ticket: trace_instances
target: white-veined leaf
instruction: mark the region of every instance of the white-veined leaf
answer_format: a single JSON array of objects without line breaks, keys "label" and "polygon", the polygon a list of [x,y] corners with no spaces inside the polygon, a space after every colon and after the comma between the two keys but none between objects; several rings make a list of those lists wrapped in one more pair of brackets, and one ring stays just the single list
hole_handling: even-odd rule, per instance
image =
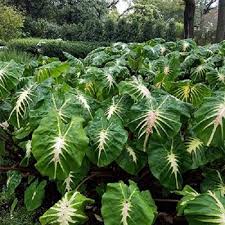
[{"label": "white-veined leaf", "polygon": [[203,175],[205,177],[202,183],[201,184],[201,189],[204,193],[205,192],[209,190],[216,191],[214,190],[220,191],[221,195],[224,196],[225,196],[225,177],[217,170],[208,170],[204,172]]},{"label": "white-veined leaf", "polygon": [[133,79],[129,81],[124,81],[120,82],[119,87],[119,91],[121,95],[127,94],[129,95],[136,101],[140,99],[147,99],[151,98],[151,94],[147,87],[146,87],[144,83],[140,77],[139,78],[133,77]]},{"label": "white-veined leaf", "polygon": [[86,151],[88,144],[88,139],[83,128],[82,123],[85,121],[79,117],[73,117],[69,124],[64,124],[55,111],[51,111],[46,117],[42,119],[40,124],[38,128],[34,131],[32,138],[32,152],[37,162],[35,166],[42,173],[40,174],[46,175],[53,179],[57,179],[62,180],[69,176],[70,171],[76,168],[80,167]]},{"label": "white-veined leaf", "polygon": [[192,160],[192,164],[190,169],[197,169],[197,168],[206,164],[222,157],[223,157],[223,153],[222,150],[218,148],[206,147],[202,141],[198,138],[194,137],[190,137],[185,141],[185,145],[187,153],[188,153]]},{"label": "white-veined leaf", "polygon": [[16,116],[17,124],[18,128],[20,128],[20,120],[24,118],[26,114],[27,110],[30,106],[30,104],[32,101],[32,97],[34,96],[34,92],[36,88],[36,85],[35,84],[31,85],[30,85],[23,88],[16,93],[16,100],[15,105],[10,114],[9,120],[14,112],[15,112]]},{"label": "white-veined leaf", "polygon": [[125,146],[122,152],[118,158],[116,160],[117,164],[124,170],[129,173],[133,175],[135,175],[144,167],[147,162],[147,155],[141,151],[139,151],[132,141],[131,143],[125,145]]},{"label": "white-veined leaf", "polygon": [[198,195],[192,200],[187,203],[187,205],[184,210],[184,214],[188,221],[189,225],[225,225],[225,197],[221,195],[221,193],[217,191],[213,192],[214,191],[209,191],[206,193]]},{"label": "white-veined leaf", "polygon": [[72,171],[71,170],[68,176],[67,176],[65,180],[57,182],[57,186],[59,191],[64,194],[65,193],[76,189],[77,185],[87,176],[90,166],[90,163],[86,157],[85,157],[80,168]]},{"label": "white-veined leaf", "polygon": [[46,181],[38,182],[38,179],[36,179],[25,191],[24,197],[24,201],[26,208],[28,211],[32,211],[40,207],[42,203],[43,199],[45,195],[45,187],[47,183]]},{"label": "white-veined leaf", "polygon": [[195,114],[195,120],[196,124],[193,129],[199,139],[200,138],[204,143],[204,144],[208,146],[212,144],[217,146],[222,145],[224,145],[225,124],[224,119],[225,121],[225,92],[217,92],[214,96],[205,98],[205,99],[202,105]]},{"label": "white-veined leaf", "polygon": [[13,61],[9,61],[11,62],[0,62],[0,99],[1,99],[9,95],[10,91],[14,89],[19,82],[21,77],[22,77],[24,71],[24,67],[22,65],[18,64]]},{"label": "white-veined leaf", "polygon": [[188,203],[190,201],[194,199],[196,199],[194,198],[200,194],[194,190],[191,186],[187,185],[182,189],[184,190],[179,191],[175,191],[176,194],[183,196],[179,202],[178,203],[177,208],[177,212],[178,216],[182,216],[184,214],[184,210]]},{"label": "white-veined leaf", "polygon": [[129,187],[122,182],[116,183],[112,183],[107,185],[107,189],[105,193],[102,198],[102,207],[101,211],[103,216],[104,224],[107,225],[149,225],[153,224],[157,213],[157,210],[153,199],[148,191],[144,192],[140,192],[140,191],[135,183],[130,181]]},{"label": "white-veined leaf", "polygon": [[93,202],[92,200],[87,198],[78,192],[68,192],[63,196],[64,197],[60,200],[39,218],[42,225],[54,224],[55,225],[75,225],[84,224],[87,220],[87,216],[86,216],[84,211],[87,204],[92,204]]},{"label": "white-veined leaf", "polygon": [[191,162],[190,158],[188,155],[186,151],[185,153],[184,147],[180,142],[176,143],[173,140],[163,144],[151,142],[149,144],[149,150],[148,154],[149,158],[148,163],[149,161],[149,167],[153,175],[159,180],[162,185],[171,190],[180,189],[182,186],[183,179],[182,178],[182,172],[186,170],[186,168],[190,168]]},{"label": "white-veined leaf", "polygon": [[199,105],[203,100],[204,98],[210,96],[211,92],[211,90],[205,85],[201,83],[195,84],[194,84],[189,80],[182,80],[184,81],[180,81],[173,83],[173,85],[172,89],[170,93],[171,93],[179,99],[185,102],[187,102],[192,104],[195,106]]},{"label": "white-veined leaf", "polygon": [[133,131],[137,132],[138,139],[144,137],[143,151],[146,151],[148,141],[150,137],[155,137],[163,139],[173,136],[177,134],[179,130],[181,125],[179,112],[177,110],[177,101],[168,95],[161,98],[157,99],[152,98],[147,100],[143,100],[138,103],[133,105],[130,112],[130,122],[132,126],[135,126]]},{"label": "white-veined leaf", "polygon": [[103,110],[99,110],[96,114],[93,120],[91,121],[86,129],[89,137],[90,139],[90,147],[87,154],[91,161],[99,166],[104,166],[108,165],[118,157],[122,151],[125,144],[126,144],[128,136],[127,132],[124,130],[120,123],[116,123],[115,121],[108,121],[104,114]]}]

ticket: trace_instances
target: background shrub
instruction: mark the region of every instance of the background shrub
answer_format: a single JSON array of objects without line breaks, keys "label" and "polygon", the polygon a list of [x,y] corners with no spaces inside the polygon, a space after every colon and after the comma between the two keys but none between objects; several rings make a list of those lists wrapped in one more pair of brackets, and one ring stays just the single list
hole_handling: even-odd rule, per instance
[{"label": "background shrub", "polygon": [[34,54],[42,54],[51,57],[59,57],[60,59],[64,59],[64,55],[63,52],[67,52],[78,58],[83,58],[89,53],[93,50],[101,46],[106,46],[110,43],[102,42],[94,42],[72,41],[64,41],[60,39],[47,39],[29,38],[26,38],[22,39],[16,39],[12,40],[8,43],[8,47],[11,49],[15,49],[19,51],[25,51]]},{"label": "background shrub", "polygon": [[3,5],[0,2],[0,39],[7,40],[19,37],[21,34],[21,30],[23,26],[24,21],[24,17],[20,11],[11,6],[7,6]]},{"label": "background shrub", "polygon": [[7,61],[13,60],[18,63],[25,64],[29,63],[30,61],[35,59],[35,57],[31,54],[27,52],[20,51],[15,49],[2,49],[4,50],[0,50],[0,61],[9,62]]}]

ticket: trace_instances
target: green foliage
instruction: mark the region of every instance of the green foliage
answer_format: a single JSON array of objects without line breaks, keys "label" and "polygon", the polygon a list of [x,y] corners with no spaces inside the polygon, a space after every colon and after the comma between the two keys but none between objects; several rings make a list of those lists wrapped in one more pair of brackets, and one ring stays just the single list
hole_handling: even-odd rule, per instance
[{"label": "green foliage", "polygon": [[90,204],[94,202],[92,200],[87,198],[78,192],[67,192],[60,201],[59,201],[52,207],[42,216],[40,217],[40,221],[42,225],[53,224],[59,225],[68,224],[75,224],[73,225],[79,224],[83,224],[87,220],[87,216],[86,216],[84,211],[87,204]]},{"label": "green foliage", "polygon": [[0,46],[5,46],[6,44],[6,42],[0,39]]},{"label": "green foliage", "polygon": [[11,60],[13,60],[17,63],[24,64],[28,64],[33,60],[35,60],[35,56],[34,56],[31,54],[27,52],[22,51],[14,49],[6,49],[1,51],[0,52],[0,61],[7,62]]},{"label": "green foliage", "polygon": [[23,27],[24,17],[21,12],[16,9],[16,8],[4,5],[3,6],[0,2],[0,39],[7,41],[11,39],[16,38],[19,36],[20,36],[21,28]]},{"label": "green foliage", "polygon": [[[51,112],[50,111],[47,117],[43,118],[38,127],[33,134],[32,141],[32,151],[37,162],[35,166],[43,175],[46,175],[53,179],[63,180],[69,175],[70,171],[75,170],[80,167],[83,160],[88,143],[88,139],[86,136],[82,127],[83,119],[78,117],[74,117],[69,124],[64,124],[63,111],[59,115],[55,110]],[[41,144],[39,141],[41,138],[43,141]],[[51,128],[51,134],[49,131]]]},{"label": "green foliage", "polygon": [[73,55],[78,58],[84,58],[88,53],[102,45],[108,45],[107,43],[89,42],[76,42],[62,41],[61,39],[55,40],[39,39],[30,38],[26,39],[17,39],[13,40],[8,43],[9,48],[11,48],[15,49],[19,51],[23,51],[31,53],[40,54],[46,55],[50,57],[58,57],[62,59],[64,59],[65,58],[63,52],[67,52]]},{"label": "green foliage", "polygon": [[17,206],[12,215],[8,210],[1,209],[0,214],[0,224],[3,225],[40,225],[40,223],[36,220],[35,216],[37,216],[32,212],[28,212],[25,207]]},{"label": "green foliage", "polygon": [[[89,214],[95,215],[98,220],[102,219],[105,225],[154,224],[157,214],[153,199],[156,195],[147,191],[141,192],[138,187],[147,171],[159,182],[151,182],[153,189],[155,183],[165,193],[172,192],[183,196],[177,207],[178,215],[185,215],[190,225],[224,224],[224,185],[225,181],[222,166],[224,162],[224,141],[225,97],[223,77],[225,63],[223,59],[225,55],[224,43],[205,47],[199,46],[192,40],[183,40],[175,42],[166,42],[162,37],[142,43],[116,43],[110,46],[98,48],[89,53],[85,59],[79,59],[71,54],[63,52],[65,61],[61,62],[58,58],[40,57],[28,63],[0,62],[1,120],[0,126],[1,144],[1,161],[9,163],[9,172],[2,189],[1,203],[11,205],[11,213],[18,208],[15,206],[23,201],[20,196],[24,196],[24,203],[28,211],[42,209],[46,213],[39,213],[41,225],[48,224],[68,225],[85,223]],[[202,178],[203,183],[198,185],[204,193],[199,193],[189,186],[183,187],[183,183],[189,183],[186,174]],[[100,204],[100,200],[94,207],[86,205],[94,204],[89,198],[101,199],[101,219],[95,210]],[[132,179],[127,186],[123,181],[112,183],[111,182]],[[107,182],[102,178],[107,175]],[[139,186],[143,189],[147,186]]]},{"label": "green foliage", "polygon": [[24,68],[21,64],[18,64],[13,61],[8,61],[10,62],[0,62],[0,99],[9,95],[11,90],[13,90],[19,82],[19,81],[23,74]]},{"label": "green foliage", "polygon": [[130,181],[129,186],[128,186],[122,182],[118,183],[111,183],[107,185],[107,189],[102,198],[102,209],[101,209],[105,225],[109,225],[124,224],[128,225],[135,224],[135,225],[140,224],[147,224],[151,225],[154,221],[157,214],[157,209],[153,200],[149,192],[147,191],[140,192],[137,186],[134,182]]},{"label": "green foliage", "polygon": [[43,199],[45,195],[45,187],[47,183],[46,181],[43,181],[39,183],[38,180],[36,180],[26,189],[24,197],[24,201],[26,208],[28,211],[32,211],[40,207],[42,204]]},{"label": "green foliage", "polygon": [[217,191],[216,190],[212,191],[210,191],[210,190],[205,193],[199,194],[196,192],[190,198],[190,193],[186,192],[184,195],[183,202],[185,197],[186,201],[184,209],[184,214],[186,217],[190,225],[215,225],[213,224],[223,225],[224,223],[225,207],[224,209],[225,200],[224,195]]}]

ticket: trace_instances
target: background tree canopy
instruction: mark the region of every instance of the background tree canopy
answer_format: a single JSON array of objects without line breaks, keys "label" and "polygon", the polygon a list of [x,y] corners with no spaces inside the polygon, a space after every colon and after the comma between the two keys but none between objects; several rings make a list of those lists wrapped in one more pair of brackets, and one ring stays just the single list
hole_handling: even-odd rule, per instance
[{"label": "background tree canopy", "polygon": [[[196,39],[201,40],[212,41],[216,32],[216,26],[217,20],[212,18],[217,18],[217,14],[211,15],[213,9],[217,7],[217,0],[53,0],[41,0],[37,1],[31,0],[2,0],[3,3],[9,7],[12,6],[14,10],[21,11],[25,17],[22,32],[22,36],[29,37],[51,38],[55,39],[60,38],[64,40],[105,41],[111,42],[120,41],[126,42],[145,41],[156,37],[171,40],[193,37],[194,29]],[[117,5],[122,1],[127,3],[127,7],[124,11],[118,10]],[[190,31],[185,30],[184,36],[184,27],[191,27]]]},{"label": "background tree canopy", "polygon": [[[183,10],[183,6],[179,0],[173,1],[165,1],[161,4],[155,0],[134,0],[123,14],[119,14],[116,8],[116,4],[120,1],[116,0],[64,0],[42,0],[38,1],[28,0],[3,0],[6,5],[15,7],[26,15],[23,30],[23,35],[28,36],[46,38],[61,38],[67,40],[83,40],[106,41],[125,41],[123,42],[143,41],[158,36],[169,40],[181,36],[180,30]],[[174,23],[174,27],[178,27],[170,34],[174,37],[166,37],[167,31],[171,22]],[[158,28],[162,27],[164,25],[164,32],[158,32]]]}]

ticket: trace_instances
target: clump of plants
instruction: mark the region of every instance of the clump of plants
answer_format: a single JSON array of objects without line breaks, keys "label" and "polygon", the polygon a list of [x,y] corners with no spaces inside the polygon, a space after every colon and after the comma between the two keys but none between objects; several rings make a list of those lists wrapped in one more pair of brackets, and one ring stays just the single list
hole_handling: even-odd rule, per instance
[{"label": "clump of plants", "polygon": [[172,213],[169,224],[173,224],[177,217],[184,216],[190,225],[223,225],[225,218],[224,150],[225,118],[225,86],[224,43],[201,47],[191,40],[184,40],[176,42],[166,42],[162,39],[154,39],[148,42],[130,44],[118,43],[92,51],[84,60],[80,60],[65,52],[67,60],[63,62],[55,58],[42,57],[29,63],[18,63],[14,61],[0,62],[0,117],[1,135],[0,148],[1,162],[0,171],[3,172],[2,192],[1,196],[10,196],[9,200],[5,199],[2,204],[8,204],[11,210],[16,210],[18,204],[23,204],[27,211],[35,213],[42,225],[55,224],[61,225],[84,224],[127,225],[143,225],[158,224],[161,207],[160,203],[172,198],[171,204],[177,201],[176,212]]}]

